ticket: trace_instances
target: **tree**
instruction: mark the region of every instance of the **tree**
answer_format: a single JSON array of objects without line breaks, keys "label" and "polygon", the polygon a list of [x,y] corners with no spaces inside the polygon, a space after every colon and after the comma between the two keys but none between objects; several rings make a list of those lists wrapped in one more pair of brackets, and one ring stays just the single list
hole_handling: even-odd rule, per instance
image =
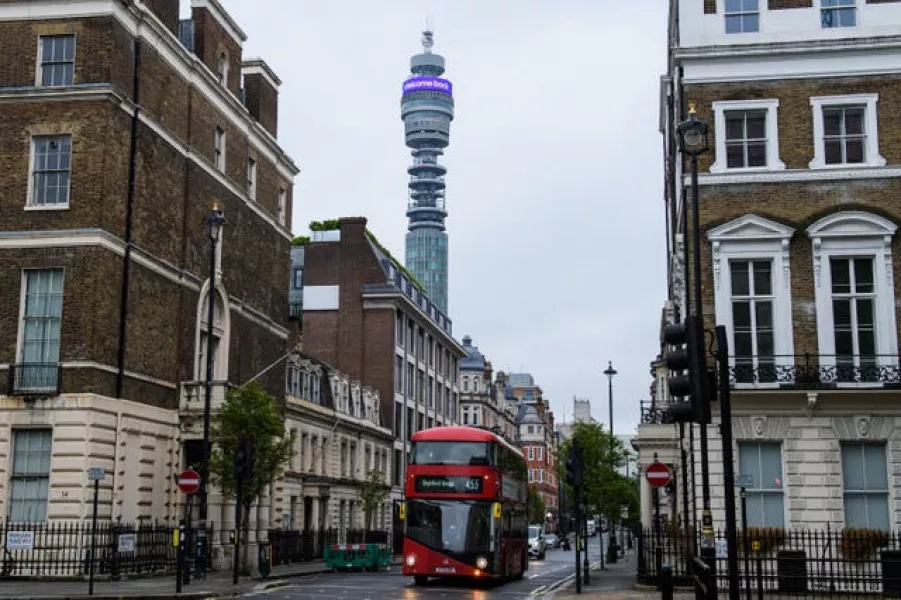
[{"label": "tree", "polygon": [[561,444],[557,462],[559,474],[558,480],[565,482],[567,498],[576,498],[570,481],[566,481],[565,464],[574,440],[578,441],[582,451],[584,468],[583,473],[583,500],[586,510],[586,517],[593,515],[601,515],[609,517],[611,521],[618,520],[623,506],[631,508],[634,504],[637,512],[637,490],[633,479],[623,476],[620,470],[625,463],[627,452],[619,439],[605,431],[603,425],[596,423],[575,423],[572,437]]},{"label": "tree", "polygon": [[[214,417],[211,430],[212,454],[210,460],[210,478],[225,497],[235,497],[237,493],[237,483],[234,470],[234,458],[238,450],[240,437],[248,439],[252,448],[252,474],[242,482],[241,491],[243,517],[242,523],[235,525],[243,530],[242,539],[246,540],[249,527],[248,515],[251,507],[260,497],[264,491],[280,477],[293,455],[293,439],[286,433],[279,403],[256,382],[252,382],[246,386],[229,391],[221,409]],[[247,563],[247,545],[242,562]]]},{"label": "tree", "polygon": [[545,521],[545,516],[546,506],[536,484],[530,484],[528,488],[527,502],[529,522],[531,524],[543,524]]},{"label": "tree", "polygon": [[368,477],[361,487],[360,493],[363,506],[365,522],[365,532],[367,539],[371,528],[372,518],[376,508],[385,501],[389,493],[389,488],[385,483],[385,474],[380,470],[374,469],[369,472]]}]

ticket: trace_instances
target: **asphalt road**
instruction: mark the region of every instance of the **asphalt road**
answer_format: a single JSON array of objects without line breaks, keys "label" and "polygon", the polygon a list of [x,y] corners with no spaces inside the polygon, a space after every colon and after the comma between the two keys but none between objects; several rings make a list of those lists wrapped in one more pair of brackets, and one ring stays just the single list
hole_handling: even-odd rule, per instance
[{"label": "asphalt road", "polygon": [[[540,592],[571,575],[574,570],[574,552],[557,549],[547,550],[545,561],[530,560],[529,567],[522,580],[501,584],[484,583],[478,586],[468,583],[434,579],[422,586],[414,585],[412,578],[403,576],[399,567],[392,567],[392,571],[377,573],[333,573],[300,578],[286,582],[286,586],[254,594],[268,600],[435,600],[443,599],[478,600],[519,600],[543,597]],[[598,537],[589,540],[590,559],[593,564],[598,558],[599,546]]]}]

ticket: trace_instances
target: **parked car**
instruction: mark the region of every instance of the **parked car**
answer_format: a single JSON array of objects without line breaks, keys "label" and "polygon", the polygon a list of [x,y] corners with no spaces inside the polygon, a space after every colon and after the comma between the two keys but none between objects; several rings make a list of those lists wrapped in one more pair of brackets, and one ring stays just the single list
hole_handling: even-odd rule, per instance
[{"label": "parked car", "polygon": [[528,553],[531,558],[533,556],[540,560],[545,558],[547,545],[544,538],[542,535],[540,526],[531,525],[528,529]]},{"label": "parked car", "polygon": [[552,533],[545,533],[543,536],[545,542],[546,548],[554,549],[559,547],[559,539],[557,535]]}]

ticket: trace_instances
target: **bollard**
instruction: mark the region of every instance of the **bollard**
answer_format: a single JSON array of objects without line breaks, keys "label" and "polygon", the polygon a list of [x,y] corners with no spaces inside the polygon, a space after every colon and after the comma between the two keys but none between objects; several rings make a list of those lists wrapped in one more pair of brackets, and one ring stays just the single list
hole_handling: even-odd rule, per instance
[{"label": "bollard", "polygon": [[662,600],[673,600],[674,592],[674,588],[672,567],[668,564],[662,566],[659,579],[660,583],[661,597]]}]

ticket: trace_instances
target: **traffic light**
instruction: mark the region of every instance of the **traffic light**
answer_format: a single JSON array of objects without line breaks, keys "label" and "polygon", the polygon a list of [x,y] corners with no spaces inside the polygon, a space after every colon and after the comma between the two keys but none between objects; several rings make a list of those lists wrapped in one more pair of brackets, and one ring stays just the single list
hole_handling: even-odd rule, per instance
[{"label": "traffic light", "polygon": [[242,437],[239,441],[237,450],[234,459],[234,469],[236,479],[240,479],[245,480],[250,479],[253,475],[253,465],[252,446],[249,439]]},{"label": "traffic light", "polygon": [[664,342],[669,346],[665,355],[665,363],[671,374],[667,382],[670,395],[681,400],[672,403],[669,408],[669,413],[675,422],[683,422],[710,423],[710,410],[708,392],[709,387],[705,353],[703,347],[703,331],[699,317],[689,315],[682,324],[667,325],[664,329]]},{"label": "traffic light", "polygon": [[[567,479],[574,488],[579,488],[583,483],[583,460],[580,446],[574,441],[566,461],[566,469]],[[578,500],[578,492],[575,499]]]}]

